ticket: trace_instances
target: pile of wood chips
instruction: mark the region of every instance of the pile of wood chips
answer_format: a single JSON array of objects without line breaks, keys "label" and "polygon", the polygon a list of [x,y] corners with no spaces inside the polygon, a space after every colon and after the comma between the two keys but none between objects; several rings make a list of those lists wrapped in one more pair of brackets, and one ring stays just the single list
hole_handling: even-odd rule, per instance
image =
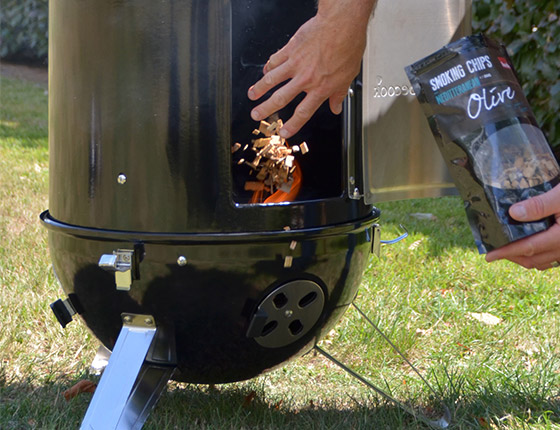
[{"label": "pile of wood chips", "polygon": [[[252,134],[258,138],[252,140],[252,147],[249,149],[255,153],[252,161],[248,161],[244,158],[239,159],[238,164],[247,164],[251,169],[251,173],[255,174],[256,181],[247,181],[245,184],[245,190],[257,192],[258,191],[265,191],[271,194],[278,190],[288,193],[290,191],[294,177],[294,173],[297,168],[294,155],[296,153],[306,154],[310,150],[305,142],[290,147],[285,140],[278,134],[283,125],[283,121],[279,119],[271,123],[265,121],[261,121],[259,128],[254,130]],[[236,152],[242,148],[241,143],[235,143],[232,147],[232,153]],[[247,143],[243,148],[244,152],[250,147]]]},{"label": "pile of wood chips", "polygon": [[492,181],[491,185],[497,188],[506,189],[523,189],[536,186],[549,181],[557,177],[559,173],[557,164],[552,156],[545,154],[529,154],[526,156],[518,156],[515,160],[512,167],[504,169],[501,173],[499,177]]}]

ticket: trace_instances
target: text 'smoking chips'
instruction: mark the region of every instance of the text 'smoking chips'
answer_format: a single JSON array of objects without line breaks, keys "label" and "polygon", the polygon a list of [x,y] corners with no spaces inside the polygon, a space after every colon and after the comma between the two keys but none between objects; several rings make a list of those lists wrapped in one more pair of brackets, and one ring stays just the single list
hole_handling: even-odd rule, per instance
[{"label": "text 'smoking chips'", "polygon": [[482,35],[463,38],[444,47],[433,54],[407,67],[406,71],[429,122],[431,129],[465,205],[468,220],[480,253],[484,253],[516,240],[547,229],[555,221],[551,218],[528,223],[515,222],[507,213],[512,204],[551,190],[560,181],[560,169],[545,137],[538,126],[517,78],[511,61],[504,47]]}]

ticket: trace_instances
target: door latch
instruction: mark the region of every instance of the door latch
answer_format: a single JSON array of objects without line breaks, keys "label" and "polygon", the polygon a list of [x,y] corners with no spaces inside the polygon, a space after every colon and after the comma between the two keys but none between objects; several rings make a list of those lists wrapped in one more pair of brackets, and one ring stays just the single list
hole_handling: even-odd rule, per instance
[{"label": "door latch", "polygon": [[105,270],[114,272],[115,274],[116,290],[129,291],[132,283],[132,269],[134,250],[124,249],[117,249],[111,254],[103,254],[99,260],[98,265]]}]

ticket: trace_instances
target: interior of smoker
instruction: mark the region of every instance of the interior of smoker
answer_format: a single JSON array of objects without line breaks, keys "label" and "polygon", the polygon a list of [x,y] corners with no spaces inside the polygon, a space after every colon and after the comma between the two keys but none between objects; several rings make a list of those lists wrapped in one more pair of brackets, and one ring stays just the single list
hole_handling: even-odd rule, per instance
[{"label": "interior of smoker", "polygon": [[[247,89],[263,76],[262,71],[268,58],[287,43],[300,26],[316,14],[316,0],[288,0],[280,2],[265,2],[257,0],[233,0],[232,5],[232,78],[231,134],[231,144],[240,143],[243,149],[248,144],[249,150],[232,152],[232,199],[239,204],[248,204],[254,192],[245,190],[245,182],[255,180],[250,167],[244,163],[238,164],[241,158],[251,162],[255,153],[251,149],[251,141],[257,137],[251,133],[260,125],[251,119],[250,112],[258,103],[250,101],[247,96]],[[332,114],[326,101],[309,122],[294,136],[287,141],[290,146],[306,142],[310,151],[305,154],[295,154],[302,175],[301,188],[294,201],[302,201],[341,197],[343,189],[343,116]],[[304,98],[302,94],[278,113],[278,117],[285,122],[290,118],[299,101]],[[260,100],[263,101],[273,93],[274,88]]]}]

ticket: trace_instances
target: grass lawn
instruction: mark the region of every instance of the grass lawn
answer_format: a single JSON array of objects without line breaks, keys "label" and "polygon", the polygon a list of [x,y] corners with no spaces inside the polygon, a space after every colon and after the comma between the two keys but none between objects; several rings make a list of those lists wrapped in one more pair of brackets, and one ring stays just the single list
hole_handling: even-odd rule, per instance
[{"label": "grass lawn", "polygon": [[[505,261],[488,265],[476,251],[459,198],[443,198],[381,203],[383,239],[397,237],[400,223],[406,226],[411,236],[398,244],[382,248],[381,258],[371,257],[357,303],[424,374],[455,415],[451,429],[560,429],[560,299],[558,295],[558,269],[544,272],[528,271]],[[83,393],[67,403],[62,393],[81,379],[96,379],[88,370],[99,343],[78,320],[61,330],[48,305],[62,294],[52,272],[47,249],[47,232],[39,225],[38,214],[48,207],[47,88],[24,81],[2,77],[0,86],[0,429],[78,429],[92,395]],[[240,430],[245,429],[424,429],[428,427],[371,392],[316,353],[311,353],[276,370],[246,382],[210,387],[171,382],[144,427],[148,429]],[[373,383],[412,405],[435,406],[432,395],[389,347],[353,310],[349,310],[321,346],[371,379]],[[413,213],[432,213],[436,219],[417,219]]]}]

